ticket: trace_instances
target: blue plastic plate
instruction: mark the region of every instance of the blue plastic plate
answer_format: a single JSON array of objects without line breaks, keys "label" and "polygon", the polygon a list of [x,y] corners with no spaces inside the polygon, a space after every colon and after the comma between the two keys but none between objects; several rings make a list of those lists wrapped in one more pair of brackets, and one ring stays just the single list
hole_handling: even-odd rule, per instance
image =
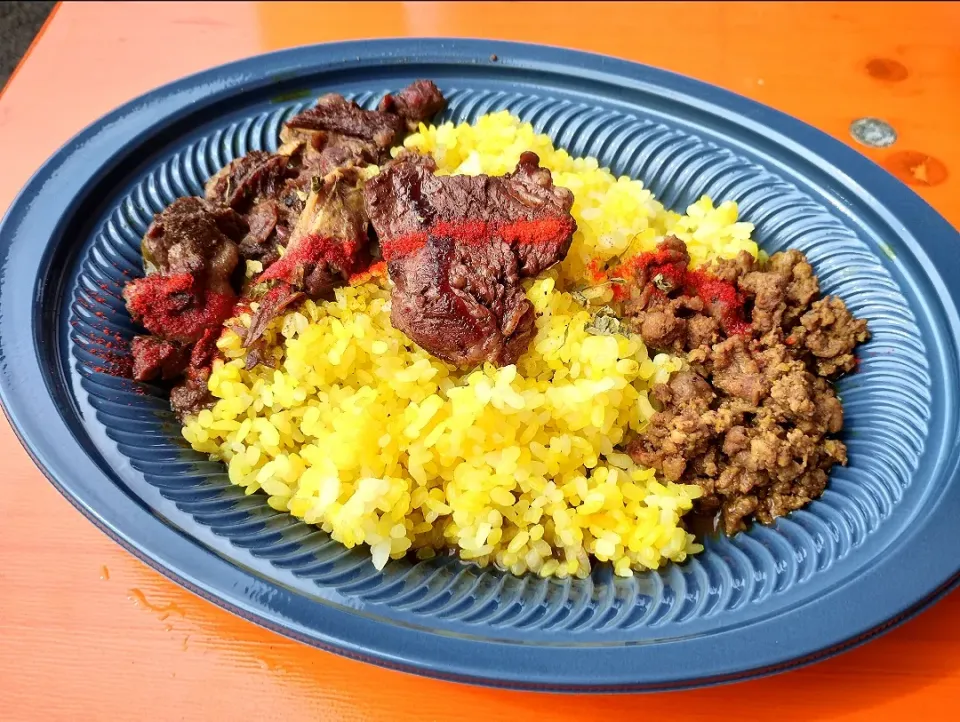
[{"label": "blue plastic plate", "polygon": [[[386,666],[461,681],[525,688],[593,691],[667,689],[741,679],[803,664],[861,642],[906,618],[952,587],[960,571],[958,456],[958,296],[960,292],[959,234],[915,194],[865,158],[807,125],[738,96],[686,78],[616,59],[552,48],[481,41],[402,40],[305,47],[241,61],[175,82],[119,108],[81,133],[51,158],[26,186],[0,226],[0,399],[25,446],[56,487],[98,526],[142,559],[186,587],[241,616],[307,643]],[[499,108],[518,113],[575,155],[588,155],[647,184],[666,205],[681,209],[705,192],[717,199],[735,199],[767,251],[795,246],[810,255],[826,292],[838,294],[870,324],[874,338],[863,348],[860,371],[839,384],[846,412],[850,465],[835,471],[823,498],[771,526],[708,542],[706,552],[686,563],[624,580],[601,564],[587,581],[521,578],[444,559],[394,562],[378,573],[363,550],[346,550],[324,535],[230,485],[223,467],[185,448],[165,398],[100,371],[106,342],[130,338],[134,330],[118,296],[125,279],[140,272],[139,240],[152,215],[178,196],[200,193],[204,180],[232,158],[255,148],[274,149],[281,122],[323,92],[338,90],[372,107],[382,94],[421,76],[435,80],[451,100],[446,117],[465,121]]]}]

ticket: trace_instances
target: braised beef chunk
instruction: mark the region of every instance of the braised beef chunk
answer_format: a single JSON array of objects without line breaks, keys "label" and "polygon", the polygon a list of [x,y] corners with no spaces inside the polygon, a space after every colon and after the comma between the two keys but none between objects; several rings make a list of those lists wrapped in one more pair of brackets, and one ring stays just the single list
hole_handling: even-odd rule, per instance
[{"label": "braised beef chunk", "polygon": [[156,216],[142,240],[142,250],[147,273],[177,274],[188,273],[201,277],[209,288],[217,292],[227,292],[230,288],[230,278],[239,260],[237,243],[248,230],[243,218],[233,210],[212,204],[198,198],[189,197],[178,199]]},{"label": "braised beef chunk", "polygon": [[261,300],[245,338],[245,344],[250,345],[261,335],[269,321],[303,296],[318,299],[331,299],[334,288],[347,282],[350,276],[360,271],[369,260],[367,228],[368,224],[363,205],[363,176],[359,170],[351,167],[337,170],[314,183],[283,257],[254,279],[253,285],[270,289]]},{"label": "braised beef chunk", "polygon": [[368,111],[338,95],[329,94],[285,124],[280,134],[281,146],[276,153],[255,150],[230,162],[206,183],[205,198],[180,198],[155,217],[142,242],[146,277],[129,282],[123,292],[131,317],[152,335],[137,337],[133,343],[134,375],[138,380],[173,379],[185,373],[186,379],[171,391],[171,405],[181,417],[214,403],[205,385],[223,322],[235,313],[242,258],[261,262],[265,271],[245,287],[243,302],[259,304],[244,338],[251,348],[247,363],[267,360],[257,342],[270,320],[305,297],[325,298],[369,263],[367,226],[362,193],[363,177],[358,168],[388,160],[390,148],[400,142],[406,133],[441,110],[446,102],[433,82],[420,81],[384,99],[379,111]]},{"label": "braised beef chunk", "polygon": [[157,379],[169,380],[179,377],[185,370],[189,362],[190,352],[189,347],[178,343],[167,341],[154,336],[135,336],[131,348],[131,352],[133,359],[133,379],[140,381],[149,381]]},{"label": "braised beef chunk", "polygon": [[207,329],[218,327],[231,313],[236,296],[230,280],[240,259],[236,241],[247,229],[242,218],[231,209],[211,204],[199,198],[180,198],[157,216],[145,234],[142,245],[148,276],[129,282],[123,292],[127,307],[134,320],[140,323],[152,334],[168,341],[189,345],[201,338]]},{"label": "braised beef chunk", "polygon": [[338,168],[350,165],[362,166],[379,162],[385,152],[370,141],[321,131],[312,131],[285,125],[280,132],[281,146],[277,153],[289,155],[300,170],[302,182],[308,190],[313,176],[321,177]]},{"label": "braised beef chunk", "polygon": [[432,159],[406,155],[365,184],[365,209],[377,234],[393,285],[391,322],[429,352],[451,363],[470,367],[485,360],[503,366],[517,361],[533,334],[534,312],[520,285],[521,279],[534,276],[565,257],[576,227],[570,211],[574,197],[568,190],[554,186],[549,171],[540,167],[536,154],[524,152],[515,171],[502,177],[476,176],[436,176]]},{"label": "braised beef chunk", "polygon": [[404,119],[408,129],[412,132],[417,130],[419,123],[428,121],[445,107],[446,101],[434,82],[427,80],[419,80],[394,95],[386,94],[378,106],[379,111],[387,113],[393,113]]},{"label": "braised beef chunk", "polygon": [[205,187],[205,196],[208,201],[228,206],[241,213],[246,212],[255,199],[274,197],[280,194],[286,180],[297,176],[289,156],[254,150],[232,161],[210,178]]},{"label": "braised beef chunk", "polygon": [[521,286],[517,255],[509,243],[495,237],[482,244],[464,244],[449,236],[431,234],[423,247],[411,255],[388,265],[395,286],[392,296],[391,323],[432,354],[453,364],[472,367],[486,360],[499,366],[515,363],[525,349],[534,332],[535,313]]},{"label": "braised beef chunk", "polygon": [[[682,240],[667,239],[654,257],[657,262],[641,269],[632,280],[624,306],[627,320],[651,348],[686,354],[690,369],[677,373],[668,383],[654,388],[652,394],[661,406],[646,429],[626,447],[636,462],[657,469],[666,479],[699,484],[705,493],[696,505],[701,514],[720,513],[724,530],[734,534],[754,518],[766,523],[806,504],[823,493],[831,466],[846,463],[846,446],[833,436],[843,428],[843,409],[828,378],[855,368],[854,347],[869,337],[865,321],[854,318],[841,300],[831,297],[820,299],[817,279],[802,252],[777,253],[762,265],[747,254],[715,263],[707,270],[685,274],[688,260]],[[730,334],[729,311],[711,302],[714,295],[728,303],[737,298],[744,309],[743,324]],[[665,282],[654,271],[673,280],[687,276],[681,283]],[[665,261],[678,261],[672,272]],[[698,299],[685,295],[697,291]]]},{"label": "braised beef chunk", "polygon": [[199,368],[189,373],[183,382],[173,387],[170,392],[170,403],[172,409],[180,419],[198,413],[203,409],[213,407],[215,399],[209,391],[207,385],[210,373],[210,368]]},{"label": "braised beef chunk", "polygon": [[301,196],[309,186],[309,176],[306,177],[298,158],[282,154],[273,154],[262,151],[252,151],[232,161],[208,181],[205,192],[207,201],[231,208],[244,216],[248,229],[239,243],[239,250],[243,258],[262,261],[267,266],[279,257],[278,246],[284,245],[303,205]]}]

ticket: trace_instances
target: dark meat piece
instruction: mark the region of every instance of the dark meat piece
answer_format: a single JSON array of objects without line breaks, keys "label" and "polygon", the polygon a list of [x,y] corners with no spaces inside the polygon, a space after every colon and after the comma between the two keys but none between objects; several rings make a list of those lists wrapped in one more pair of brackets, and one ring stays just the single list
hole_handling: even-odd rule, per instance
[{"label": "dark meat piece", "polygon": [[331,93],[321,97],[315,106],[307,109],[290,119],[285,125],[289,128],[323,132],[338,136],[346,136],[370,142],[378,149],[385,150],[397,144],[401,139],[406,127],[404,120],[400,116],[389,113],[364,110],[354,102],[346,100],[342,95]]},{"label": "dark meat piece", "polygon": [[318,176],[322,177],[338,168],[352,165],[361,166],[378,163],[385,155],[385,151],[369,141],[322,131],[313,131],[285,125],[280,134],[281,146],[277,152],[289,155],[301,173],[298,185],[309,189],[312,177]]},{"label": "dark meat piece", "polygon": [[259,304],[244,339],[249,344],[248,365],[272,359],[257,342],[270,320],[304,297],[330,298],[334,288],[362,269],[368,259],[367,221],[363,211],[362,180],[355,167],[384,161],[405,132],[441,109],[446,101],[430,81],[419,81],[383,101],[386,111],[367,111],[337,95],[324,95],[315,106],[292,118],[281,131],[282,146],[276,154],[255,150],[230,162],[206,183],[205,198],[180,198],[155,217],[143,240],[142,249],[147,277],[130,282],[123,291],[131,316],[155,336],[139,336],[132,345],[136,379],[173,378],[186,371],[186,380],[171,391],[171,405],[181,418],[213,403],[206,386],[222,323],[235,313],[236,293],[232,283],[240,284],[239,258],[259,260],[266,270],[248,287],[244,301]]},{"label": "dark meat piece", "polygon": [[283,257],[274,263],[253,281],[253,286],[263,288],[266,283],[270,289],[262,299],[245,337],[245,345],[250,345],[261,335],[269,321],[305,295],[317,299],[331,299],[334,288],[346,283],[352,275],[362,270],[368,260],[367,220],[363,209],[362,176],[355,167],[337,170],[314,184]]},{"label": "dark meat piece", "polygon": [[377,111],[368,111],[337,94],[328,94],[321,97],[315,106],[300,113],[286,123],[280,138],[287,148],[302,144],[305,150],[307,163],[319,166],[323,174],[351,162],[356,164],[377,163],[387,158],[387,151],[400,142],[405,132],[415,130],[420,122],[426,121],[444,108],[446,102],[439,90],[430,80],[419,80],[395,94],[385,96]]},{"label": "dark meat piece", "polygon": [[187,380],[171,390],[171,407],[182,417],[214,402],[205,385],[216,349],[215,342],[224,321],[232,315],[236,296],[230,280],[239,260],[237,241],[248,232],[247,224],[234,210],[197,198],[180,198],[158,215],[146,233],[142,244],[148,275],[127,284],[123,294],[132,318],[143,325],[153,336],[139,336],[133,342],[134,376],[137,380],[172,379],[186,372]]},{"label": "dark meat piece", "polygon": [[430,235],[426,245],[413,255],[390,265],[394,286],[391,313],[392,324],[434,355],[451,363],[470,366],[486,361],[502,366],[516,362],[534,334],[535,311],[521,288],[517,257],[511,245],[495,237],[482,246],[462,244],[447,236]]},{"label": "dark meat piece", "polygon": [[171,389],[170,396],[171,408],[181,420],[202,410],[213,406],[216,400],[209,391],[207,385],[211,369],[207,368],[194,369],[190,368],[185,380]]},{"label": "dark meat piece", "polygon": [[439,227],[458,226],[457,231],[467,242],[481,243],[489,237],[488,231],[495,230],[516,249],[522,277],[533,277],[566,256],[576,225],[569,213],[574,195],[567,189],[554,186],[549,170],[539,166],[539,159],[533,152],[522,153],[514,173],[499,177],[479,176],[439,176],[434,174],[435,164],[430,157],[407,154],[368,182],[364,192],[367,213],[378,235],[385,258],[390,261],[392,255],[402,255],[410,243],[424,242],[426,235]]},{"label": "dark meat piece", "polygon": [[186,344],[197,342],[207,329],[218,327],[231,316],[236,297],[229,285],[227,293],[218,292],[206,287],[199,274],[182,273],[176,274],[155,273],[128,283],[123,292],[127,307],[133,319],[144,326],[151,334],[168,340]]},{"label": "dark meat piece", "polygon": [[277,197],[288,179],[296,177],[297,171],[291,167],[290,156],[254,150],[232,161],[210,178],[205,187],[205,196],[208,201],[227,206],[241,213],[246,212],[256,198]]},{"label": "dark meat piece", "polygon": [[212,407],[216,400],[207,388],[213,360],[217,353],[216,340],[220,336],[221,328],[209,328],[197,343],[192,347],[184,381],[172,388],[170,395],[171,408],[182,421],[188,416],[196,414],[203,409]]},{"label": "dark meat piece", "polygon": [[147,274],[157,273],[168,274],[188,273],[196,275],[210,290],[220,293],[231,292],[230,278],[239,260],[237,244],[247,231],[247,225],[243,218],[233,210],[212,204],[195,197],[179,198],[155,217],[142,242],[142,250]]},{"label": "dark meat piece", "polygon": [[446,104],[445,99],[435,84],[428,80],[419,80],[394,95],[386,94],[378,106],[378,111],[399,115],[406,123],[408,130],[415,132],[421,122],[426,122],[442,110]]},{"label": "dark meat piece", "polygon": [[252,151],[232,161],[208,181],[206,187],[206,200],[228,206],[245,215],[248,230],[239,242],[239,251],[244,258],[261,261],[267,267],[279,257],[278,247],[285,244],[302,208],[314,169],[303,167],[301,154],[273,154],[262,151]]},{"label": "dark meat piece", "polygon": [[274,262],[279,256],[277,246],[283,244],[289,229],[289,222],[281,225],[281,206],[275,200],[264,200],[253,207],[247,217],[249,230],[239,244],[239,250],[244,259],[259,260],[267,266]]},{"label": "dark meat piece", "polygon": [[364,191],[366,210],[377,233],[393,284],[391,321],[428,352],[455,364],[470,366],[486,360],[498,365],[513,364],[525,349],[533,332],[533,309],[525,297],[519,281],[534,276],[565,257],[576,226],[570,213],[573,197],[568,190],[554,186],[549,171],[540,167],[536,154],[524,152],[514,173],[501,177],[435,176],[432,159],[405,155],[368,182]]},{"label": "dark meat piece", "polygon": [[135,336],[131,346],[131,352],[133,359],[133,378],[138,381],[150,381],[158,378],[168,380],[179,377],[184,371],[189,361],[190,351],[188,347],[152,336]]},{"label": "dark meat piece", "polygon": [[257,301],[258,307],[251,319],[251,323],[244,335],[244,345],[249,348],[261,337],[271,321],[282,314],[286,309],[306,298],[306,294],[297,290],[285,282],[281,282],[271,288]]},{"label": "dark meat piece", "polygon": [[131,316],[153,334],[170,341],[188,344],[198,340],[206,329],[217,327],[230,316],[236,296],[230,280],[239,260],[236,239],[246,232],[246,225],[242,218],[231,209],[213,205],[199,198],[180,198],[157,216],[146,232],[142,245],[148,276],[129,282],[122,292]]}]

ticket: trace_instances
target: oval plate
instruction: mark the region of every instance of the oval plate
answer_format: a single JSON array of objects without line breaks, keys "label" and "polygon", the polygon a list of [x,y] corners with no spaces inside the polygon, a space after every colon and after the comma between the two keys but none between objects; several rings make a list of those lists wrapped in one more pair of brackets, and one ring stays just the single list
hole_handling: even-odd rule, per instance
[{"label": "oval plate", "polygon": [[[21,440],[52,483],[91,520],[140,558],[184,586],[241,616],[307,643],[378,664],[453,680],[534,689],[600,691],[680,688],[773,673],[848,648],[903,620],[952,587],[960,570],[958,458],[958,233],[922,200],[866,158],[799,121],[725,91],[673,74],[607,57],[521,44],[452,40],[390,40],[299,48],[241,61],[178,81],[134,100],[86,129],[49,160],[14,201],[0,230],[0,399]],[[505,107],[549,134],[559,145],[644,181],[668,207],[682,208],[703,193],[737,202],[766,251],[795,246],[809,254],[826,292],[837,294],[870,323],[874,339],[862,349],[860,372],[841,381],[851,465],[835,471],[824,497],[775,525],[708,542],[706,552],[684,564],[622,580],[601,564],[587,580],[522,579],[445,560],[394,562],[378,573],[363,550],[345,550],[316,529],[270,509],[261,495],[246,496],[227,481],[223,467],[185,448],[165,401],[155,390],[102,373],[134,330],[118,296],[124,280],[140,272],[139,240],[153,214],[179,195],[199,193],[204,180],[228,160],[254,148],[274,149],[281,122],[322,92],[339,91],[366,104],[420,76],[435,80],[452,101],[445,117],[461,121]]]}]

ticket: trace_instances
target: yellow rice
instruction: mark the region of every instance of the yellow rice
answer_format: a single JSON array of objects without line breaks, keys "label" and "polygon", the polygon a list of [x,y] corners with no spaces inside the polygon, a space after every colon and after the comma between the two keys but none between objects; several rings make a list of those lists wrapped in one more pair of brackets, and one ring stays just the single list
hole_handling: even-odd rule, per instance
[{"label": "yellow rice", "polygon": [[701,199],[683,217],[665,210],[638,181],[615,177],[590,158],[576,160],[506,112],[481,117],[475,125],[424,127],[405,141],[408,148],[433,154],[442,172],[500,174],[512,170],[521,151],[532,149],[576,198],[573,212],[579,227],[567,261],[527,286],[527,294],[538,313],[536,337],[516,366],[460,371],[430,356],[389,324],[389,282],[378,279],[338,290],[335,302],[307,303],[273,322],[266,332],[278,368],[244,369],[245,352],[236,333],[225,330],[218,344],[226,359],[215,362],[209,385],[217,405],[187,420],[182,433],[193,448],[227,462],[230,480],[250,492],[265,491],[271,506],[318,525],[347,547],[368,544],[377,568],[412,551],[422,559],[452,547],[462,558],[523,573],[562,577],[589,575],[592,559],[611,562],[619,576],[684,559],[701,548],[679,523],[701,491],[695,486],[661,482],[614,448],[631,432],[641,431],[654,411],[647,392],[681,367],[681,360],[662,354],[651,357],[637,335],[591,333],[592,311],[581,305],[585,266],[592,258],[612,259],[651,249],[670,231],[687,240],[695,263],[745,250],[756,254],[749,224],[737,222],[737,205]]}]

